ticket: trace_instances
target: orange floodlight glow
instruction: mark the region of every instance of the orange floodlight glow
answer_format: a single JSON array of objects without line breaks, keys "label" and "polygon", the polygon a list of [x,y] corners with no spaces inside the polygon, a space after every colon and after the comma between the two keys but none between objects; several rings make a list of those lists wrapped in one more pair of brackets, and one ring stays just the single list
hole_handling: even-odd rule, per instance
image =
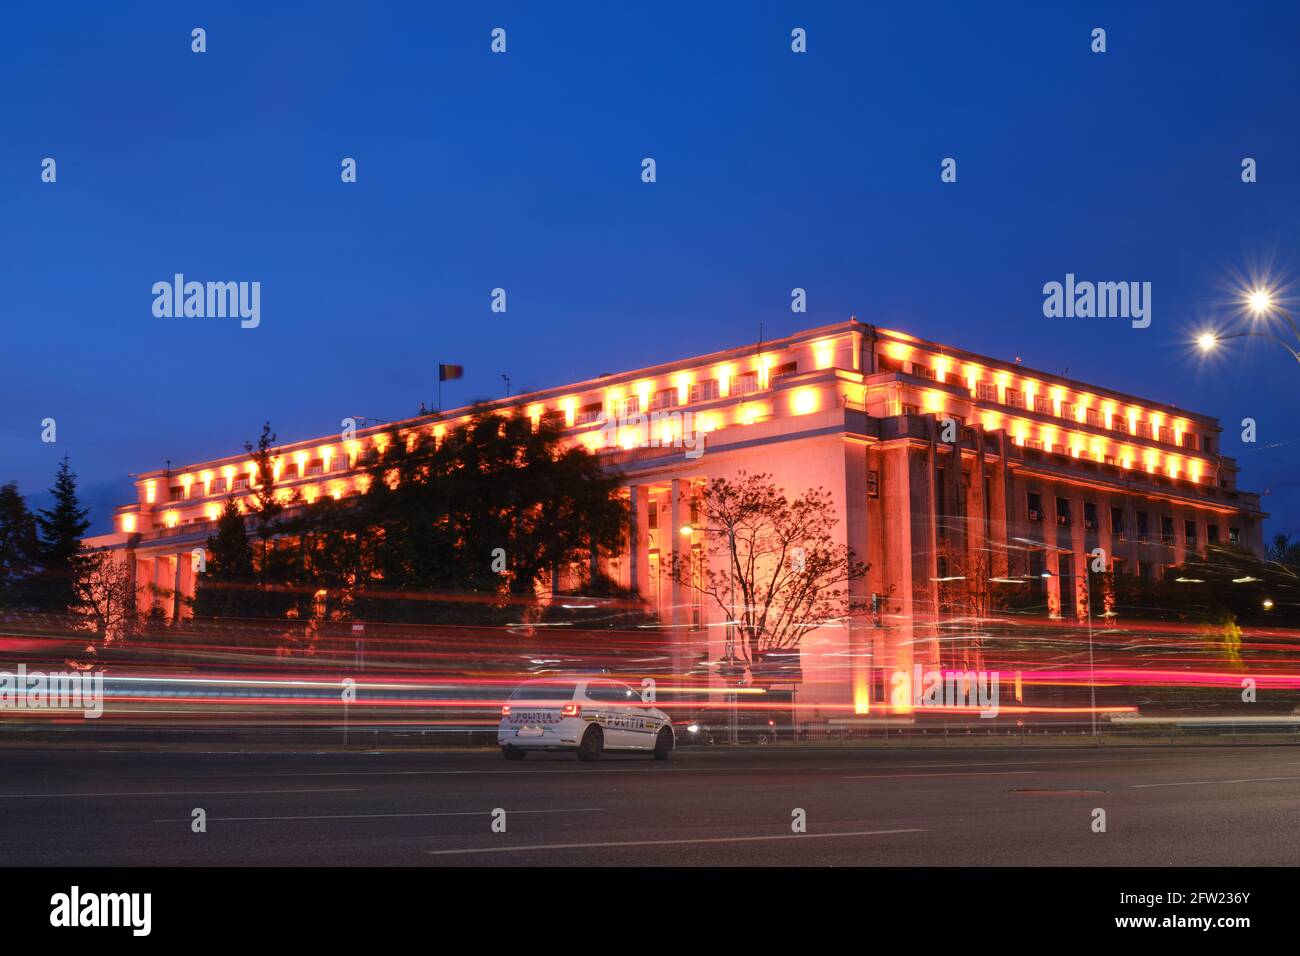
[{"label": "orange floodlight glow", "polygon": [[815,342],[812,347],[816,369],[821,370],[828,369],[833,366],[835,354],[835,341],[829,339]]},{"label": "orange floodlight glow", "polygon": [[137,528],[137,515],[130,513],[121,515],[121,530],[125,533],[134,533]]},{"label": "orange floodlight glow", "polygon": [[730,389],[731,381],[734,375],[735,367],[731,364],[724,364],[716,367],[715,372],[719,387],[719,393],[720,397],[728,397],[730,394]]},{"label": "orange floodlight glow", "polygon": [[858,666],[855,671],[853,678],[853,714],[861,716],[870,714],[870,691],[866,667]]},{"label": "orange floodlight glow", "polygon": [[897,714],[907,714],[913,712],[912,689],[911,674],[906,670],[901,669],[894,675],[893,682],[894,686],[890,696],[891,709]]},{"label": "orange floodlight glow", "polygon": [[817,410],[818,404],[818,395],[816,390],[811,388],[796,389],[791,400],[792,412],[797,415],[808,414]]},{"label": "orange floodlight glow", "polygon": [[689,390],[692,380],[691,374],[687,372],[683,372],[673,376],[672,381],[678,392],[677,396],[679,405],[684,405],[688,404],[689,398]]}]

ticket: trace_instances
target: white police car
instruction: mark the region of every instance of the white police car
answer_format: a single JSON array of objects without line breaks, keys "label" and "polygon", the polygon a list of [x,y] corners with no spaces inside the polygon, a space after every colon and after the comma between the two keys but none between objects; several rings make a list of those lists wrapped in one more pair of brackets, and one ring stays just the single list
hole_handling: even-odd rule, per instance
[{"label": "white police car", "polygon": [[670,719],[665,713],[642,701],[640,695],[628,685],[605,678],[550,678],[528,681],[517,688],[503,707],[498,732],[498,742],[505,759],[522,760],[530,750],[573,751],[584,761],[596,760],[605,751],[651,753],[656,760],[666,760],[676,744]]}]

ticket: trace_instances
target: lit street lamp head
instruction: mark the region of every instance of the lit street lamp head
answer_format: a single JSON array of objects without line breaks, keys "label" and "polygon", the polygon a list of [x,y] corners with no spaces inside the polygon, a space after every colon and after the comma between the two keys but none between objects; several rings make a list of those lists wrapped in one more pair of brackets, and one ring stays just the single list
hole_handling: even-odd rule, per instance
[{"label": "lit street lamp head", "polygon": [[1218,343],[1218,338],[1214,333],[1206,332],[1197,337],[1197,345],[1200,350],[1207,353],[1215,349]]},{"label": "lit street lamp head", "polygon": [[1272,310],[1273,300],[1271,291],[1265,287],[1259,287],[1250,292],[1247,299],[1247,303],[1250,310],[1255,316],[1261,316]]}]

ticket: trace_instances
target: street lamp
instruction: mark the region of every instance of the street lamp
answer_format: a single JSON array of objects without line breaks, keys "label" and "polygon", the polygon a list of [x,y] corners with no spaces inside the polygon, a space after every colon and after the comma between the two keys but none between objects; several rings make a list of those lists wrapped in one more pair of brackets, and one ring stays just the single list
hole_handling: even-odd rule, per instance
[{"label": "street lamp", "polygon": [[[726,630],[726,647],[721,674],[728,679],[728,685],[739,660],[735,653],[735,623],[736,617],[735,594],[735,569],[737,562],[735,536],[734,529],[684,524],[679,531],[683,537],[689,537],[695,532],[724,534],[728,535],[729,559],[729,612]],[[738,695],[733,692],[731,696],[731,717],[729,731],[729,744],[738,744]]]},{"label": "street lamp", "polygon": [[1230,339],[1244,337],[1257,337],[1266,339],[1283,347],[1300,364],[1300,327],[1289,313],[1277,305],[1273,291],[1263,286],[1250,290],[1245,299],[1245,306],[1255,319],[1266,320],[1275,316],[1283,318],[1295,336],[1295,344],[1269,332],[1250,329],[1227,332],[1207,331],[1199,335],[1196,340],[1197,348],[1206,355],[1216,350],[1221,342]]}]

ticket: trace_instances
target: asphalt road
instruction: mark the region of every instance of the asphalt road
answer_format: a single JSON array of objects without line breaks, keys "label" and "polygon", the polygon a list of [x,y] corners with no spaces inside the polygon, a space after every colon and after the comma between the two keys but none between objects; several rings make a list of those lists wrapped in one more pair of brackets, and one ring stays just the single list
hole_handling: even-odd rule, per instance
[{"label": "asphalt road", "polygon": [[[1,751],[0,862],[5,865],[693,865],[1300,865],[1300,747],[1227,748],[860,751],[797,749],[680,752],[663,765],[641,757],[608,756],[589,766],[564,755],[533,755],[518,764],[488,752],[278,754]],[[206,832],[192,832],[193,809],[206,811]],[[1105,810],[1106,833],[1093,832],[1094,808]],[[806,815],[806,833],[791,832],[796,808]],[[493,832],[495,809],[505,810],[505,832]]]}]

